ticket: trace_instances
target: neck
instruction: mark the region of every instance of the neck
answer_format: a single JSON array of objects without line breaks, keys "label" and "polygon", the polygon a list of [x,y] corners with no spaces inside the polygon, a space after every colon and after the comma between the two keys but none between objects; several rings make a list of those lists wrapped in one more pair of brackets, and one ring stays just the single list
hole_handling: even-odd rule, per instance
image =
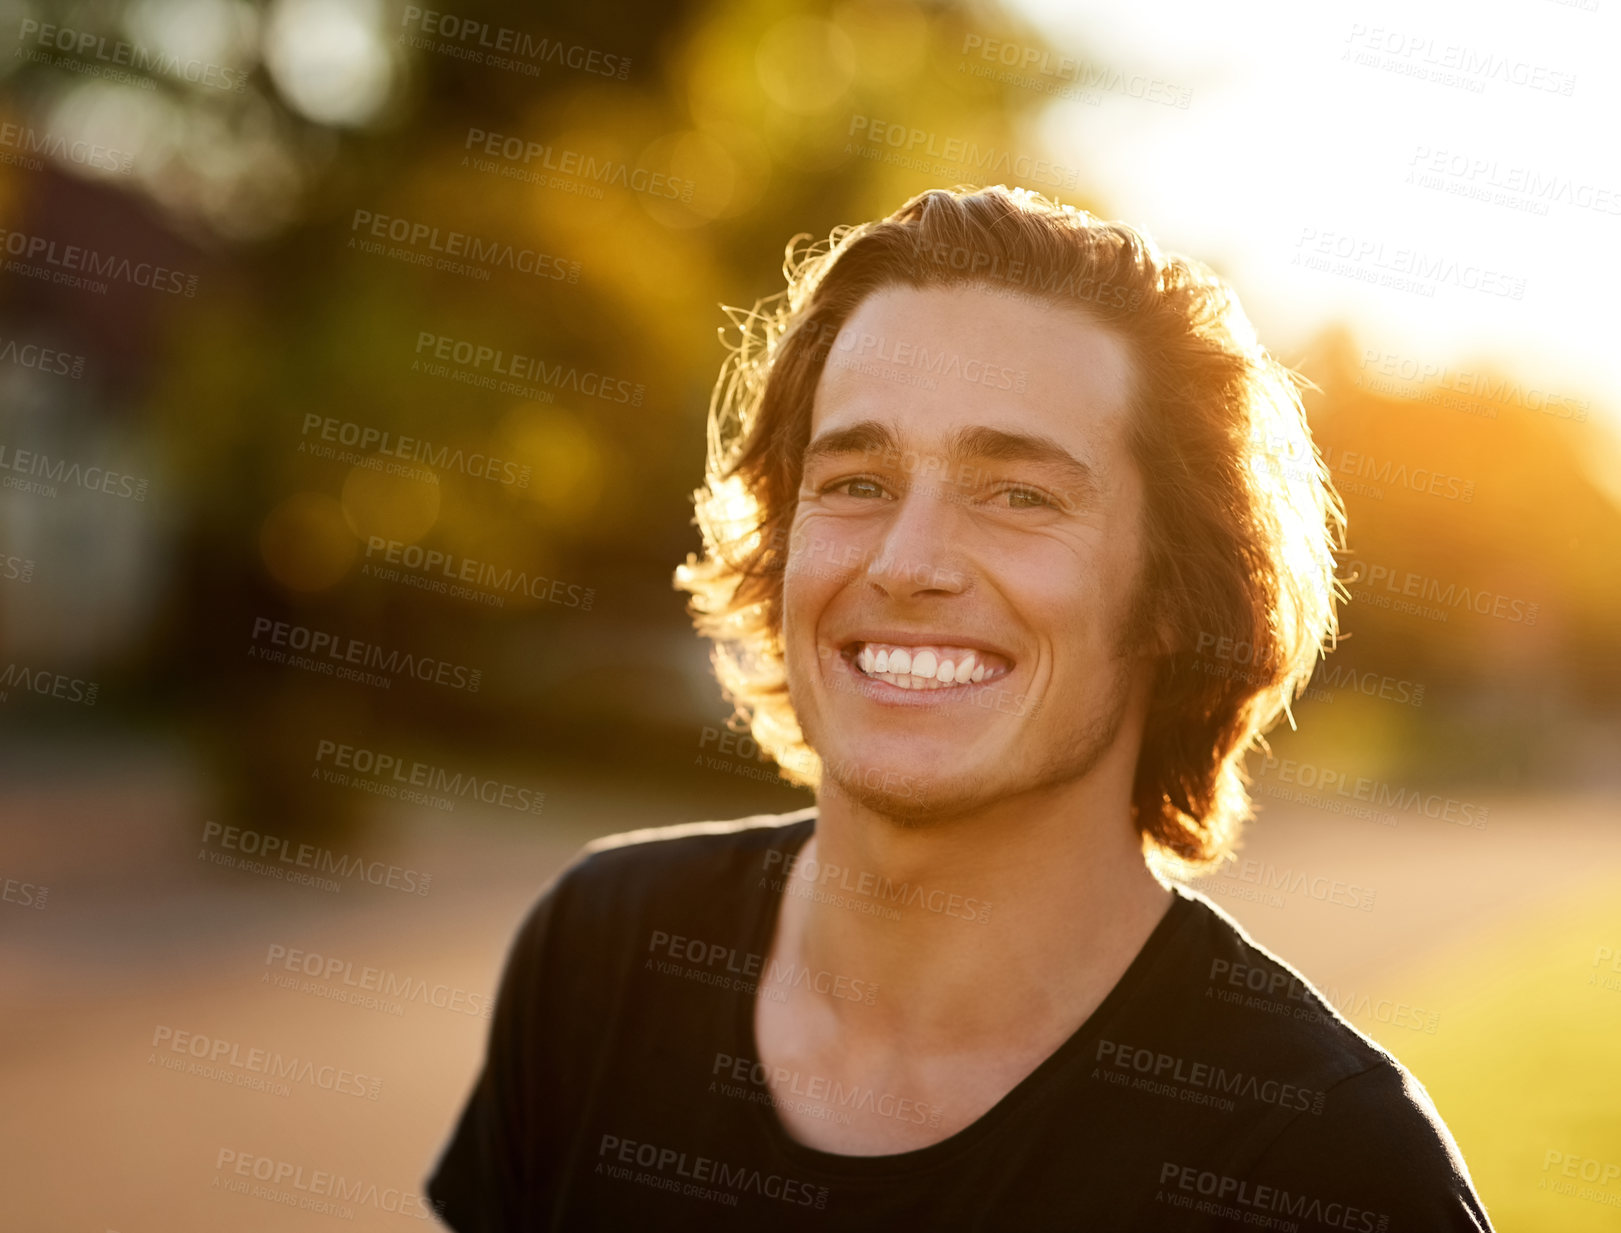
[{"label": "neck", "polygon": [[820,795],[816,830],[795,865],[780,919],[777,947],[806,966],[878,985],[872,1004],[830,997],[826,1004],[851,1038],[909,1042],[923,1048],[988,1046],[1012,1033],[1062,1037],[1075,1029],[1113,987],[1169,905],[1170,893],[1148,870],[1130,815],[1126,783],[1090,776],[1007,798],[941,825],[903,825],[873,812],[829,783]]}]

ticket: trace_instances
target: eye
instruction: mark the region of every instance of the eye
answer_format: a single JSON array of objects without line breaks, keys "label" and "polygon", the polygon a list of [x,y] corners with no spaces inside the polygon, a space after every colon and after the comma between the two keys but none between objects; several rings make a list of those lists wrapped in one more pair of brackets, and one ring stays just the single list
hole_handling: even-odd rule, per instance
[{"label": "eye", "polygon": [[869,477],[857,476],[835,482],[824,487],[821,493],[837,492],[862,499],[870,499],[884,495],[886,491],[879,482]]},{"label": "eye", "polygon": [[1056,509],[1057,503],[1041,491],[1025,487],[1004,488],[997,496],[1010,498],[1010,509],[1026,509],[1047,507]]}]

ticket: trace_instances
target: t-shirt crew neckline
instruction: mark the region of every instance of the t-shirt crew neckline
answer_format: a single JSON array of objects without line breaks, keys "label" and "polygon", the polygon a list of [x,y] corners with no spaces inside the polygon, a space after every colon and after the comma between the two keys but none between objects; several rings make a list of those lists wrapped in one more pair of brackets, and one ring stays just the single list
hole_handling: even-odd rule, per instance
[{"label": "t-shirt crew neckline", "polygon": [[[1118,1007],[1131,998],[1172,939],[1191,918],[1196,901],[1172,885],[1173,900],[1120,979],[1083,1023],[1049,1056],[980,1117],[949,1138],[918,1149],[882,1155],[851,1155],[829,1152],[800,1143],[791,1136],[770,1103],[750,1101],[746,1107],[759,1130],[794,1166],[848,1179],[880,1179],[924,1172],[979,1144],[1034,1099],[1052,1074],[1065,1066]],[[784,874],[779,888],[756,897],[746,927],[750,953],[768,956],[790,872]],[[755,1032],[755,1007],[761,980],[753,990],[739,989],[734,993],[732,1023],[736,1055],[758,1061],[760,1054]],[[789,828],[782,847],[786,870],[814,832],[815,814]]]}]

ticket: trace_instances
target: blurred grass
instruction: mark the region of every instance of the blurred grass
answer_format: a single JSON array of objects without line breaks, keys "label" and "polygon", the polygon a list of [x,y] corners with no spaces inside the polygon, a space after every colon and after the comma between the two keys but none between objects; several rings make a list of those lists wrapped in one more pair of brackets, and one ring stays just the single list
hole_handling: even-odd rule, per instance
[{"label": "blurred grass", "polygon": [[[1426,1006],[1439,1012],[1438,1030],[1432,1035],[1370,1023],[1356,1025],[1391,1050],[1422,1080],[1457,1140],[1494,1226],[1501,1233],[1557,1231],[1564,1233],[1611,1233],[1621,1228],[1621,1177],[1604,1183],[1563,1177],[1561,1163],[1573,1157],[1621,1166],[1621,977],[1594,959],[1599,946],[1621,952],[1621,879],[1613,879],[1539,916],[1477,935],[1467,951],[1428,964],[1412,975],[1412,985],[1426,990]],[[1548,1164],[1550,1150],[1563,1155]]]}]

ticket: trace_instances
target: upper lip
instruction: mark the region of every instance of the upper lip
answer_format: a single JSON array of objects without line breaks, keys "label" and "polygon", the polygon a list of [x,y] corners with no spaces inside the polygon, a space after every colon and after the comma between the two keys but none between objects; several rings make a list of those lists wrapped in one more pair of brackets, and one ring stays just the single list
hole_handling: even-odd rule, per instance
[{"label": "upper lip", "polygon": [[955,632],[888,629],[865,629],[845,635],[838,643],[841,651],[859,643],[875,643],[883,645],[916,646],[947,646],[978,650],[999,656],[1012,665],[1016,657],[1003,647],[987,640]]}]

